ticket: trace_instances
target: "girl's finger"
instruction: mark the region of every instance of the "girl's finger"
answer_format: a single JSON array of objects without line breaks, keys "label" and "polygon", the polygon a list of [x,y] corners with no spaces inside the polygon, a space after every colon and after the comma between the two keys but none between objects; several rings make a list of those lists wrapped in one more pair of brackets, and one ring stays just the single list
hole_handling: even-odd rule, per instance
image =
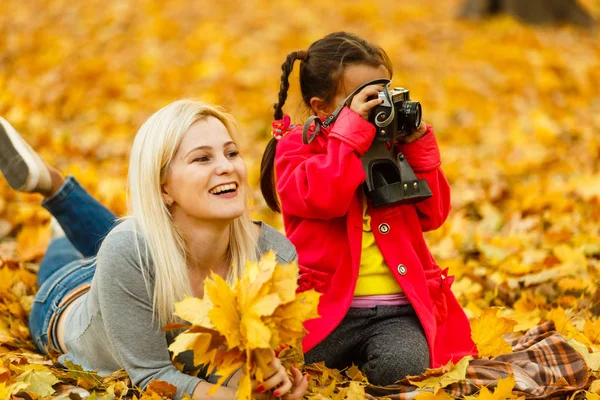
[{"label": "girl's finger", "polygon": [[383,99],[376,98],[376,99],[371,100],[366,102],[363,107],[364,111],[368,111],[375,107],[383,102]]},{"label": "girl's finger", "polygon": [[361,91],[354,97],[363,102],[368,98],[372,96],[378,96],[378,93],[382,90],[382,86],[378,85],[370,85],[361,90]]}]

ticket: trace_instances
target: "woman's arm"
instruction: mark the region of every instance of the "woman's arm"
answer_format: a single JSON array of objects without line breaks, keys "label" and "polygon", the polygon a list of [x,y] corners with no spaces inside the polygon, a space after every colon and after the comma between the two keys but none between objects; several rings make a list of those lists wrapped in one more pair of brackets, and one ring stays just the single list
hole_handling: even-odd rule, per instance
[{"label": "woman's arm", "polygon": [[[98,286],[99,304],[109,340],[117,358],[128,373],[133,384],[144,389],[149,382],[156,379],[165,381],[177,387],[176,399],[181,399],[185,392],[196,400],[213,399],[234,400],[238,377],[232,378],[227,387],[221,387],[212,396],[207,393],[214,385],[197,377],[184,374],[175,368],[171,361],[166,336],[153,318],[151,295],[144,281],[144,274],[151,274],[152,268],[141,270],[152,264],[145,257],[144,241],[140,239],[142,261],[139,260],[133,231],[113,231],[104,239],[97,258],[97,269],[94,281]],[[294,387],[278,359],[273,355],[273,374],[263,389],[279,388],[285,399],[292,400],[302,398],[307,385],[299,371],[295,371]]]},{"label": "woman's arm", "polygon": [[214,394],[208,394],[214,385],[205,381],[200,381],[197,385],[192,394],[192,398],[195,400],[233,400],[235,397],[236,390],[233,388],[221,386]]},{"label": "woman's arm", "polygon": [[375,127],[349,108],[344,108],[329,133],[325,152],[317,145],[318,138],[311,144],[307,145],[302,142],[301,129],[294,131],[281,139],[277,146],[275,165],[277,177],[277,191],[281,200],[282,210],[285,214],[306,218],[328,219],[343,216],[347,211],[356,190],[365,179],[365,175],[360,158],[369,148],[375,133]]},{"label": "woman's arm", "polygon": [[[171,361],[165,332],[161,330],[154,318],[151,298],[152,288],[147,288],[143,275],[152,274],[149,261],[143,257],[141,265],[138,255],[134,231],[118,230],[110,233],[103,242],[97,257],[97,268],[93,284],[97,285],[99,305],[108,338],[116,359],[129,375],[134,385],[144,388],[153,379],[163,380],[177,387],[177,399],[181,398],[184,392],[190,395],[201,381],[198,377],[186,375],[175,368]],[[141,255],[145,255],[145,248],[142,247]],[[142,264],[146,269],[142,271]]]}]

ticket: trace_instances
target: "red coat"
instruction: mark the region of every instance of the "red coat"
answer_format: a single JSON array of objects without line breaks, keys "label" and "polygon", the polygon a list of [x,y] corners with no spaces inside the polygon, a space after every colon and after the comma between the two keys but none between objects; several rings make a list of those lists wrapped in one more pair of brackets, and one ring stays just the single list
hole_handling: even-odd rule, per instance
[{"label": "red coat", "polygon": [[[303,341],[304,352],[309,351],[331,333],[340,323],[350,307],[358,275],[362,246],[362,185],[366,177],[360,158],[369,147],[375,135],[375,127],[346,107],[333,126],[319,134],[311,144],[302,144],[301,126],[294,129],[280,140],[276,149],[275,165],[277,178],[277,191],[280,197],[286,234],[297,249],[300,272],[299,291],[313,288],[323,293],[319,306],[320,318],[305,322],[308,332]],[[375,239],[388,266],[416,311],[428,341],[432,368],[443,365],[450,360],[458,361],[466,354],[478,354],[471,337],[469,321],[450,289],[453,279],[439,268],[428,249],[422,232],[439,228],[447,217],[450,209],[450,193],[449,186],[440,168],[440,154],[432,128],[428,126],[427,133],[415,143],[398,145],[418,177],[427,181],[434,196],[418,204],[368,208]],[[385,222],[390,228],[382,234],[377,227]]]}]

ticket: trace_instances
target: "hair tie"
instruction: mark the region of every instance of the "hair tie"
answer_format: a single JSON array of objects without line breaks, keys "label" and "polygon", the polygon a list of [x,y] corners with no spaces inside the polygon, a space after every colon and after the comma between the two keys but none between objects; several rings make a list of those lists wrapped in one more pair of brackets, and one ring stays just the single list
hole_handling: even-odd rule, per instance
[{"label": "hair tie", "polygon": [[290,115],[284,114],[283,118],[279,120],[272,121],[272,136],[277,140],[279,140],[289,132],[297,127],[297,125],[291,125],[291,120]]},{"label": "hair tie", "polygon": [[308,51],[304,50],[301,50],[296,52],[296,59],[304,62],[305,61],[308,59]]}]

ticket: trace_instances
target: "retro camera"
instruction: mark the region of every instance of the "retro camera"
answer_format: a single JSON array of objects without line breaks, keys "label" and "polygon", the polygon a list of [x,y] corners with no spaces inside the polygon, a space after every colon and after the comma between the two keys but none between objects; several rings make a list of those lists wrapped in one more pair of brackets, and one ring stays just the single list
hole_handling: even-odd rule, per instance
[{"label": "retro camera", "polygon": [[411,101],[409,91],[403,88],[396,88],[388,92],[379,92],[378,97],[383,102],[371,111],[369,121],[377,127],[377,140],[392,140],[400,138],[409,134],[414,130],[419,128],[421,121],[421,104],[417,101]]},{"label": "retro camera", "polygon": [[[374,108],[369,116],[369,121],[376,127],[376,135],[369,149],[362,157],[362,164],[367,176],[364,186],[365,194],[371,201],[372,207],[380,207],[393,204],[412,204],[420,202],[432,196],[431,191],[426,180],[417,178],[402,152],[396,153],[395,144],[414,130],[419,128],[421,121],[421,106],[419,102],[410,100],[409,91],[403,88],[396,88],[390,90],[391,81],[387,79],[379,79],[368,82],[354,90],[336,109],[325,121],[321,121],[317,116],[312,116],[305,122],[303,132],[303,143],[308,144],[315,138],[322,126],[326,128],[333,124],[344,107],[348,105],[352,98],[366,86],[377,84],[384,84],[383,91],[377,95],[384,101]],[[315,126],[315,130],[309,138],[309,128],[313,122]]]},{"label": "retro camera", "polygon": [[369,120],[376,128],[376,134],[372,144],[367,152],[362,156],[362,164],[367,176],[365,183],[365,192],[372,202],[373,207],[379,207],[391,204],[412,204],[420,202],[432,196],[431,191],[426,180],[418,180],[403,153],[396,153],[393,145],[421,125],[421,104],[417,101],[411,101],[409,91],[403,88],[388,89],[391,82],[387,81],[383,91],[377,95],[384,101],[372,110]]}]

